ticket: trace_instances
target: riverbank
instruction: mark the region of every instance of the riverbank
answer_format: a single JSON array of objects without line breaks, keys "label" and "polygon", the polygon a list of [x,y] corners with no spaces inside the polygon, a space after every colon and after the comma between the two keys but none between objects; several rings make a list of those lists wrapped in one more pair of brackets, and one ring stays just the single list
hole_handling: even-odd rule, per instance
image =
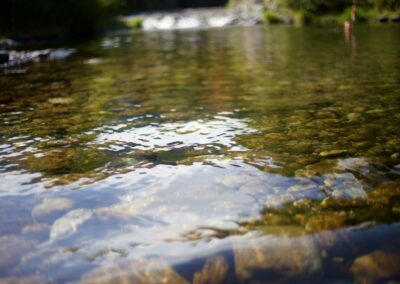
[{"label": "riverbank", "polygon": [[[155,30],[200,29],[214,28],[230,26],[249,26],[265,24],[281,24],[301,26],[306,25],[336,25],[341,26],[346,21],[350,20],[350,9],[334,14],[313,14],[304,10],[297,10],[291,9],[286,6],[269,6],[264,3],[255,2],[251,5],[240,4],[223,7],[169,10],[150,12],[144,12],[116,17],[105,17],[94,26],[90,28],[91,32],[75,33],[71,30],[49,26],[45,29],[32,28],[21,32],[17,27],[6,33],[0,31],[0,68],[13,66],[29,62],[52,58],[52,53],[61,54],[70,54],[69,49],[53,50],[46,46],[33,50],[29,48],[24,48],[21,44],[44,41],[67,40],[74,38],[87,38],[94,35],[100,35],[112,31],[141,29],[147,31]],[[400,11],[394,10],[387,10],[367,9],[363,7],[357,7],[356,22],[361,23],[372,22],[386,24],[395,24],[400,23]],[[88,28],[82,28],[82,31],[88,31]]]},{"label": "riverbank", "polygon": [[[76,22],[61,23],[53,22],[31,25],[21,24],[21,20],[9,21],[2,19],[3,27],[0,31],[0,38],[9,38],[21,42],[68,39],[73,38],[86,38],[94,35],[103,34],[109,31],[128,29],[159,30],[221,27],[228,26],[248,26],[262,24],[293,24],[298,26],[311,24],[316,25],[341,25],[350,19],[351,8],[337,11],[329,10],[324,12],[308,10],[301,7],[297,8],[275,1],[264,1],[242,2],[234,3],[230,0],[229,5],[222,7],[196,8],[172,10],[161,10],[129,13],[119,17],[117,12],[102,15],[92,12],[88,19],[81,15]],[[379,9],[375,7],[369,7],[360,5],[357,9],[356,22],[363,22],[400,23],[400,9]],[[125,10],[121,8],[120,13]]]},{"label": "riverbank", "polygon": [[262,5],[255,5],[250,8],[239,6],[231,8],[206,8],[188,9],[172,11],[162,11],[142,13],[121,17],[121,21],[131,28],[140,28],[144,30],[161,30],[182,29],[205,28],[211,28],[237,25],[244,26],[249,26],[263,23],[263,9]]},{"label": "riverbank", "polygon": [[[188,9],[175,11],[163,11],[140,13],[121,17],[120,20],[127,27],[131,29],[156,30],[191,29],[192,28],[209,28],[231,26],[245,26],[263,24],[293,24],[298,26],[311,24],[316,25],[341,25],[350,19],[350,10],[348,9],[341,13],[337,14],[313,15],[304,11],[296,11],[289,9],[277,9],[273,10],[267,9],[262,5],[254,5],[250,8],[243,5],[233,7],[192,9]],[[360,23],[372,22],[381,23],[400,23],[400,12],[392,11],[386,11],[380,12],[376,10],[370,10],[362,8],[357,9],[356,21]]]}]

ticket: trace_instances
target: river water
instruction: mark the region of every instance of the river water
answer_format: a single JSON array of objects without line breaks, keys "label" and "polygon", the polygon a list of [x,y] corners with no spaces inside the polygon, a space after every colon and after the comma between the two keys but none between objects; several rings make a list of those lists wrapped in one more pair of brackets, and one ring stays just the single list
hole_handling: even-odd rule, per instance
[{"label": "river water", "polygon": [[[345,35],[340,27],[233,27],[220,29],[118,33],[68,47],[77,51],[68,58],[58,61],[42,61],[14,67],[0,76],[0,283],[45,283],[188,283],[343,282],[400,280],[400,26],[367,26],[357,26],[353,35]],[[27,68],[25,73],[12,71],[17,68]]]}]

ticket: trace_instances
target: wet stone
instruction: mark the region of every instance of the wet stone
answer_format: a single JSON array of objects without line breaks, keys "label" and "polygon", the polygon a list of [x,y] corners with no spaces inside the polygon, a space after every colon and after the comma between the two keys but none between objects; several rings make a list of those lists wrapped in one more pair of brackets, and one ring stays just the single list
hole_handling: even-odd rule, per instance
[{"label": "wet stone", "polygon": [[224,257],[218,257],[214,258],[208,258],[201,272],[196,272],[193,277],[193,283],[196,284],[211,283],[215,284],[224,283],[228,275],[229,267]]},{"label": "wet stone", "polygon": [[368,201],[364,199],[337,199],[330,197],[328,197],[323,200],[320,205],[322,209],[344,209],[349,208],[349,209],[353,208],[357,208],[364,207],[368,205]]},{"label": "wet stone", "polygon": [[49,103],[53,104],[54,105],[68,105],[73,103],[75,101],[71,98],[61,97],[55,97],[57,98],[53,98],[49,99]]},{"label": "wet stone", "polygon": [[102,59],[98,58],[92,58],[87,60],[86,61],[85,59],[84,64],[91,65],[96,65],[102,63]]},{"label": "wet stone", "polygon": [[265,206],[269,208],[273,208],[281,206],[287,203],[288,203],[292,202],[296,200],[296,198],[293,194],[287,193],[285,194],[281,194],[269,195],[266,200],[265,202]]},{"label": "wet stone", "polygon": [[331,157],[335,157],[343,155],[347,153],[347,150],[343,149],[336,149],[338,150],[333,150],[320,152],[320,156],[326,158]]},{"label": "wet stone", "polygon": [[372,155],[373,156],[379,156],[384,155],[386,151],[384,147],[378,145],[373,147],[368,150],[368,154]]},{"label": "wet stone", "polygon": [[349,122],[355,122],[359,120],[361,116],[361,114],[359,113],[349,113],[346,117]]},{"label": "wet stone", "polygon": [[331,230],[343,227],[345,224],[345,216],[338,214],[332,214],[328,215],[319,215],[310,217],[307,222],[305,226],[306,230],[310,232],[315,232],[322,231]]},{"label": "wet stone", "polygon": [[341,159],[337,161],[337,169],[341,170],[350,171],[355,171],[362,172],[369,171],[370,169],[369,163],[364,159],[360,158],[348,158],[346,159]]},{"label": "wet stone", "polygon": [[351,266],[350,270],[357,282],[362,283],[377,283],[386,280],[391,280],[400,279],[400,255],[395,253],[383,251],[374,251],[372,253],[358,257]]},{"label": "wet stone", "polygon": [[168,263],[162,260],[156,259],[151,259],[149,260],[137,260],[120,264],[121,265],[106,267],[100,267],[90,272],[83,276],[81,283],[86,284],[111,283],[119,284],[132,283],[138,284],[157,283],[163,283],[186,284],[190,283],[186,279],[179,275],[174,269],[170,267]]},{"label": "wet stone", "polygon": [[327,187],[329,196],[335,199],[365,199],[367,196],[363,186],[359,180],[351,173],[337,173],[333,174],[329,174],[324,176],[324,185]]},{"label": "wet stone", "polygon": [[284,135],[280,133],[269,133],[265,135],[265,138],[268,140],[283,140],[285,139],[285,135]]},{"label": "wet stone", "polygon": [[318,111],[317,115],[316,113],[316,118],[323,119],[335,119],[339,117],[339,116],[335,111],[331,110],[320,110],[322,111]]},{"label": "wet stone", "polygon": [[65,59],[76,51],[73,49],[44,49],[46,50],[26,51],[20,51],[12,50],[8,51],[9,59],[7,62],[3,63],[0,67],[5,67],[12,66],[25,63],[39,61],[44,59],[55,60]]},{"label": "wet stone", "polygon": [[[295,238],[284,237],[272,238],[268,237],[238,241],[234,241],[234,258],[235,262],[236,276],[243,281],[250,279],[261,281],[267,281],[278,277],[287,281],[294,280],[298,281],[303,280],[311,281],[320,279],[322,276],[322,264],[320,255],[312,237],[307,236]],[[258,274],[256,272],[262,270],[266,272],[258,276],[262,279],[257,278]]]},{"label": "wet stone", "polygon": [[394,15],[391,17],[391,21],[394,23],[399,23],[400,21],[400,15]]},{"label": "wet stone", "polygon": [[400,153],[395,153],[391,155],[391,159],[395,159],[393,160],[400,158]]},{"label": "wet stone", "polygon": [[394,198],[399,197],[400,197],[400,182],[384,182],[379,185],[376,189],[369,194],[368,198],[369,202],[377,204],[385,205],[389,205]]},{"label": "wet stone", "polygon": [[385,15],[380,15],[379,17],[378,15],[377,21],[383,23],[385,23],[389,21],[389,17]]},{"label": "wet stone", "polygon": [[311,178],[315,176],[318,176],[326,174],[332,172],[336,168],[337,162],[336,160],[332,159],[328,159],[320,162],[308,165],[303,168],[296,171],[295,174],[298,177],[304,177]]},{"label": "wet stone", "polygon": [[309,183],[311,184],[298,184],[290,187],[287,191],[293,193],[303,192],[314,191],[319,190],[319,187],[315,184]]}]

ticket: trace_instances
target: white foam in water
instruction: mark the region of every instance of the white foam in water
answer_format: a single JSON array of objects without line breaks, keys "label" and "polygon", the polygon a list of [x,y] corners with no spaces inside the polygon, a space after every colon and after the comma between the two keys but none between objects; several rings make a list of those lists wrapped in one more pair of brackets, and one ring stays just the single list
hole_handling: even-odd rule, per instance
[{"label": "white foam in water", "polygon": [[179,19],[176,24],[176,28],[179,29],[186,29],[197,28],[201,27],[201,21],[195,17],[186,17]]},{"label": "white foam in water", "polygon": [[158,19],[154,17],[147,18],[143,21],[142,26],[144,30],[164,30],[173,29],[175,25],[175,21],[174,17],[170,16],[165,16],[160,19]]},{"label": "white foam in water", "polygon": [[209,18],[207,22],[210,27],[223,27],[232,24],[233,19],[231,18],[233,17],[226,16],[224,17],[213,17]]}]

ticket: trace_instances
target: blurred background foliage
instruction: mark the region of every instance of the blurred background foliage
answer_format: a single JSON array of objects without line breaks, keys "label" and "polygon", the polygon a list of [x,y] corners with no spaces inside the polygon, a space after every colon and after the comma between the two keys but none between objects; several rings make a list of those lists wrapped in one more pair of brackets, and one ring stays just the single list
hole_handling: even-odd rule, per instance
[{"label": "blurred background foliage", "polygon": [[6,0],[2,2],[0,9],[0,33],[8,29],[20,31],[35,31],[35,30],[52,32],[53,31],[69,31],[75,33],[80,33],[84,34],[93,32],[95,28],[103,19],[117,14],[123,11],[125,4],[125,0],[33,0]]},{"label": "blurred background foliage", "polygon": [[337,14],[344,13],[354,2],[363,9],[378,11],[395,11],[400,9],[400,0],[283,0],[164,0],[33,0],[2,0],[0,6],[0,34],[6,35],[12,33],[12,31],[22,31],[26,33],[38,31],[41,33],[46,30],[48,34],[63,32],[70,32],[76,34],[86,34],[91,33],[110,19],[115,15],[131,13],[136,11],[160,9],[173,9],[195,7],[218,6],[228,5],[232,6],[245,3],[264,2],[266,10],[273,10],[271,7],[287,10],[308,15],[314,15]]},{"label": "blurred background foliage", "polygon": [[387,9],[392,10],[396,10],[400,8],[400,0],[337,0],[333,1],[325,0],[282,0],[284,1],[279,1],[282,5],[286,5],[291,8],[295,10],[302,10],[313,14],[317,14],[338,13],[342,12],[352,5],[353,3],[364,8],[368,8],[372,9],[383,10]]}]

